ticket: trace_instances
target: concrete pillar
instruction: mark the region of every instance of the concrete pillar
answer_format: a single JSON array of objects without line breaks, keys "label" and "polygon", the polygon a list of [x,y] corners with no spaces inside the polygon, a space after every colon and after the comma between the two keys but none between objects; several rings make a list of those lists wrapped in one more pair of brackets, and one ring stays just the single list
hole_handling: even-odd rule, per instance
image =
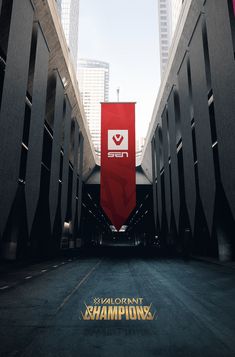
[{"label": "concrete pillar", "polygon": [[151,144],[152,165],[152,178],[153,196],[153,212],[154,216],[155,230],[157,230],[157,201],[156,184],[156,167],[155,150],[155,144],[154,139],[153,137]]},{"label": "concrete pillar", "polygon": [[162,224],[162,217],[163,213],[162,200],[162,194],[161,177],[161,173],[160,175],[161,170],[162,152],[162,134],[161,129],[162,128],[158,127],[155,134],[156,157],[157,179],[157,197],[158,213],[159,227],[161,230]]},{"label": "concrete pillar", "polygon": [[207,72],[209,70],[206,66],[206,55],[203,43],[203,34],[204,16],[201,15],[198,22],[189,45],[190,64],[192,84],[192,98],[194,110],[195,130],[196,149],[197,153],[198,168],[199,186],[200,196],[209,231],[211,235],[212,230],[214,209],[216,184],[215,183],[215,173],[214,168],[212,142],[210,122],[208,103],[208,93]]},{"label": "concrete pillar", "polygon": [[64,140],[63,148],[64,152],[63,159],[62,179],[62,183],[61,204],[61,220],[63,226],[65,220],[67,211],[68,194],[68,190],[69,168],[69,148],[70,144],[71,122],[71,106],[67,97],[66,98],[66,110],[65,119]]},{"label": "concrete pillar", "polygon": [[0,193],[0,209],[1,213],[0,218],[0,234],[2,233],[9,215],[11,207],[17,191],[20,165],[21,152],[21,148],[24,120],[26,93],[28,77],[30,50],[33,23],[34,9],[30,0],[14,0],[13,2],[8,45],[6,65],[2,97],[0,119],[0,131],[1,135],[0,148],[0,174],[1,178]]},{"label": "concrete pillar", "polygon": [[79,172],[78,170],[79,176],[79,180],[78,197],[78,229],[80,228],[81,218],[82,197],[82,179],[83,161],[84,141],[84,139],[81,133],[80,134],[80,138],[79,155]]},{"label": "concrete pillar", "polygon": [[170,232],[171,227],[171,187],[170,178],[169,157],[169,143],[168,136],[169,138],[168,123],[168,116],[167,109],[165,108],[162,115],[162,129],[163,147],[163,151],[164,171],[164,189],[165,195],[164,200],[165,198],[166,219],[167,224],[168,232]]},{"label": "concrete pillar", "polygon": [[55,70],[56,82],[55,97],[53,125],[53,138],[52,147],[51,166],[50,177],[49,198],[50,220],[51,226],[51,230],[53,230],[58,202],[59,194],[59,185],[60,165],[62,138],[63,111],[64,101],[64,88],[59,73]]},{"label": "concrete pillar", "polygon": [[35,27],[37,44],[36,45],[35,59],[33,81],[32,98],[32,102],[29,137],[27,158],[26,179],[25,190],[26,204],[28,227],[30,233],[32,226],[36,210],[38,203],[40,188],[41,167],[43,144],[44,125],[46,105],[47,84],[48,76],[48,70],[49,50],[41,29],[40,25],[36,23]]},{"label": "concrete pillar", "polygon": [[177,232],[179,231],[179,226],[180,204],[179,181],[178,163],[177,152],[177,122],[179,118],[178,108],[176,106],[176,98],[177,92],[175,86],[173,86],[170,95],[168,99],[168,115],[169,137],[170,146],[171,168],[171,174],[172,196],[172,206],[174,214]]},{"label": "concrete pillar", "polygon": [[183,161],[184,175],[184,183],[185,197],[186,205],[189,217],[190,224],[192,232],[194,232],[195,217],[196,201],[196,187],[195,176],[194,159],[193,152],[192,131],[191,122],[192,118],[191,107],[190,82],[189,73],[188,53],[186,52],[177,76],[178,76],[179,97],[180,107],[180,117],[182,140]]},{"label": "concrete pillar", "polygon": [[79,127],[75,118],[74,140],[74,149],[73,156],[74,154],[73,171],[72,194],[72,205],[71,209],[72,213],[71,215],[72,223],[72,233],[71,240],[73,245],[73,249],[75,247],[75,243],[76,235],[78,230],[77,223],[77,219],[76,214],[78,202],[77,196],[78,192],[78,160],[79,140]]}]

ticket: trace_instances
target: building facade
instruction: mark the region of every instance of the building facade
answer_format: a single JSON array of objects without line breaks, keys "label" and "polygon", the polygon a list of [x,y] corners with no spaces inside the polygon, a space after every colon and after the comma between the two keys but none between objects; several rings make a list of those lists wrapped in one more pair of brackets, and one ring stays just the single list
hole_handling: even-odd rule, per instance
[{"label": "building facade", "polygon": [[171,8],[172,26],[172,36],[173,38],[176,28],[179,18],[182,7],[184,0],[171,0]]},{"label": "building facade", "polygon": [[[175,43],[166,73],[167,77],[162,83],[156,103],[147,137],[148,144],[152,138],[152,166],[153,188],[154,214],[157,235],[166,239],[166,245],[174,244],[178,249],[197,254],[218,257],[222,260],[234,260],[235,252],[234,232],[235,228],[235,165],[234,161],[235,153],[234,135],[235,131],[234,111],[235,81],[234,53],[235,43],[235,27],[234,4],[232,0],[227,1],[213,0],[187,0],[181,17],[182,33],[175,36]],[[147,173],[147,149],[145,148],[142,166]]]},{"label": "building facade", "polygon": [[[63,51],[65,41],[62,31],[58,32],[55,24],[58,20],[56,10],[52,12],[47,2],[26,0],[8,0],[0,3],[0,103],[0,168],[0,257],[11,260],[20,257],[50,254],[60,248],[62,239],[70,237],[74,240],[73,245],[77,242],[80,223],[84,169],[89,173],[89,167],[95,166],[95,160],[85,125],[85,119],[81,109],[75,71],[71,71],[69,51]],[[64,77],[68,83],[62,82]],[[18,18],[25,18],[20,22]]]},{"label": "building facade", "polygon": [[109,64],[105,62],[93,60],[85,59],[80,59],[78,63],[78,76],[80,92],[84,107],[91,135],[95,148],[96,152],[100,152],[100,134],[101,102],[106,102],[109,98]]}]

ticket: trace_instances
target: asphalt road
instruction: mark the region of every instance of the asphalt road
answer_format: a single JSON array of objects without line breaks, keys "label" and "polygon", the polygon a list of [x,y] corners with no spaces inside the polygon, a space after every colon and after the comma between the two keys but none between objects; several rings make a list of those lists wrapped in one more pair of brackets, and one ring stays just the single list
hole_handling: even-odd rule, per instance
[{"label": "asphalt road", "polygon": [[[226,357],[235,356],[235,269],[196,261],[185,262],[180,260],[123,256],[115,256],[93,257],[47,263],[43,270],[43,264],[21,270],[1,277],[0,304],[0,356],[65,357],[69,356],[116,357],[140,357],[156,356],[187,357]],[[144,305],[151,306],[151,310],[154,314],[154,320],[83,320],[82,315],[86,309],[85,304],[92,305],[94,298],[142,298]]]}]

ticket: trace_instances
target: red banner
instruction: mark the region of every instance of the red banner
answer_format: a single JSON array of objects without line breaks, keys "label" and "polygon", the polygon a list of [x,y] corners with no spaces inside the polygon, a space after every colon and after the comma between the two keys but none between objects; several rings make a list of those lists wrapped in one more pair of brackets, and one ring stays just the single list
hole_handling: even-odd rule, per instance
[{"label": "red banner", "polygon": [[101,180],[100,184],[101,194],[101,205],[104,211],[118,231],[123,225],[136,205],[136,182],[135,159],[135,103],[101,103]]}]

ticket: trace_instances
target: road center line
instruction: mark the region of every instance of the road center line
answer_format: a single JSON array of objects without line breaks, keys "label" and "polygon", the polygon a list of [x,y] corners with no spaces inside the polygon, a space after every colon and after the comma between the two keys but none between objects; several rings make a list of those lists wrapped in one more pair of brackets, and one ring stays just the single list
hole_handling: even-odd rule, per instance
[{"label": "road center line", "polygon": [[0,287],[0,290],[4,290],[8,288],[10,286],[7,285],[5,286]]},{"label": "road center line", "polygon": [[67,296],[60,305],[57,309],[56,312],[57,314],[60,311],[73,295],[79,288],[89,277],[99,264],[100,264],[102,260],[99,260],[95,265],[83,278],[73,289]]}]

